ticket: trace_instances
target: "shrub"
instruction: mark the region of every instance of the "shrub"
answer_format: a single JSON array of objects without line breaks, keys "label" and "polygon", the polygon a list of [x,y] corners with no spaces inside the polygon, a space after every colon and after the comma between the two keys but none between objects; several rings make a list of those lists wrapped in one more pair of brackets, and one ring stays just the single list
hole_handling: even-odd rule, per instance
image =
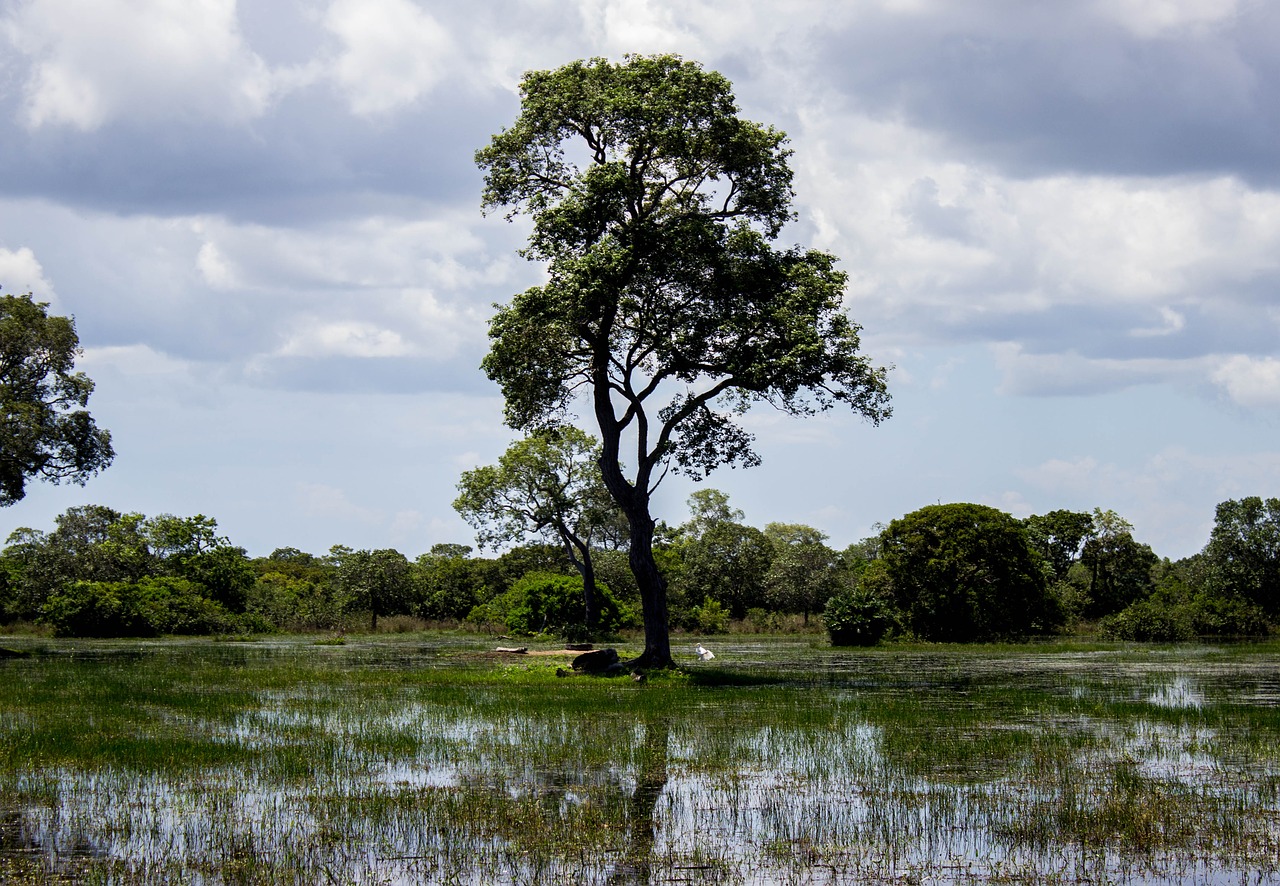
[{"label": "shrub", "polygon": [[880,536],[882,551],[880,559],[907,627],[922,639],[946,642],[977,642],[1016,638],[1053,627],[1054,613],[1047,602],[1045,565],[1032,546],[1025,527],[1008,514],[990,507],[964,503],[927,506],[891,522]]},{"label": "shrub", "polygon": [[1170,642],[1193,639],[1195,635],[1194,627],[1186,605],[1168,605],[1158,598],[1149,598],[1134,603],[1117,613],[1100,620],[1099,631],[1102,636],[1125,640]]},{"label": "shrub", "polygon": [[1191,604],[1191,617],[1195,633],[1202,637],[1248,637],[1265,636],[1269,629],[1267,617],[1261,607],[1246,599],[1236,596],[1228,597],[1204,594],[1196,597]]},{"label": "shrub", "polygon": [[[479,624],[503,623],[510,632],[520,634],[558,633],[575,637],[584,633],[586,628],[582,578],[538,572],[526,575],[515,583],[510,590],[486,604],[474,607],[466,619]],[[616,601],[606,586],[597,583],[600,613],[599,632],[607,633],[635,625],[637,620],[630,608]]]},{"label": "shrub", "polygon": [[43,620],[60,636],[102,637],[155,636],[161,634],[202,634],[231,633],[243,630],[244,623],[219,603],[204,596],[199,585],[181,578],[165,577],[146,577],[135,583],[75,581],[49,597],[42,611]]},{"label": "shrub", "polygon": [[895,620],[893,608],[881,595],[870,589],[859,586],[839,593],[828,600],[823,617],[833,646],[871,646],[879,642],[894,624]]},{"label": "shrub", "polygon": [[691,618],[694,629],[705,634],[720,634],[728,631],[731,612],[718,601],[706,595],[701,606],[694,607],[691,611]]}]

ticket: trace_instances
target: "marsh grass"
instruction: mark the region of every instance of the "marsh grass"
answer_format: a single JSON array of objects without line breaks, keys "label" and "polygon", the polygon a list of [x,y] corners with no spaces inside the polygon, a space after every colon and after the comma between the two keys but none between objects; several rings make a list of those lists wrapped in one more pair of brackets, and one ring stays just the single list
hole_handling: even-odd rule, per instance
[{"label": "marsh grass", "polygon": [[0,882],[201,883],[418,883],[1227,882],[1280,883],[1280,646],[1147,648],[1112,645],[962,648],[904,647],[848,653],[819,648],[812,639],[735,637],[711,667],[692,660],[683,672],[651,674],[647,682],[557,677],[555,660],[495,658],[482,637],[391,634],[316,646],[316,638],[253,642],[43,643],[36,655],[0,662]]}]

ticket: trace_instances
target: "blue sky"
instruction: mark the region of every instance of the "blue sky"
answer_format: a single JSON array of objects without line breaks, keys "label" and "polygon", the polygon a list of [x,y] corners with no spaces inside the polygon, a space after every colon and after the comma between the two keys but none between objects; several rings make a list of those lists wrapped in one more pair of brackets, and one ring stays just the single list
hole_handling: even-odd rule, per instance
[{"label": "blue sky", "polygon": [[[207,514],[254,555],[287,545],[321,553],[336,543],[420,553],[435,543],[472,540],[450,505],[460,471],[495,460],[509,442],[497,389],[479,371],[491,306],[539,280],[539,269],[516,256],[525,228],[481,215],[473,152],[516,116],[519,75],[584,57],[675,51],[729,76],[746,117],[787,130],[794,149],[798,217],[782,239],[834,251],[851,278],[846,302],[873,360],[890,365],[895,417],[877,429],[837,412],[804,422],[760,410],[749,416],[764,465],[711,476],[752,523],[810,522],[842,547],[914,508],[941,501],[985,502],[1020,516],[1061,508],[1114,508],[1163,556],[1182,557],[1203,547],[1219,500],[1280,492],[1280,6],[1260,0],[868,0],[836,4],[811,0],[530,0],[463,5],[407,0],[0,0],[0,282],[8,292],[32,291],[77,320],[98,423],[114,432],[117,462],[85,487],[33,485],[25,500],[0,512],[0,530],[47,528],[66,507],[92,502],[141,513]],[[691,484],[671,478],[657,500],[658,516],[680,523]]]}]

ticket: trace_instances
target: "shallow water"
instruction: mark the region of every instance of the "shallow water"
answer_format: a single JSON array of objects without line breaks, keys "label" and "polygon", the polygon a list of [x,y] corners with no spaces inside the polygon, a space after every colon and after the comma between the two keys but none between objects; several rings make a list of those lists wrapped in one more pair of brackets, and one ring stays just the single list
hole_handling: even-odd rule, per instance
[{"label": "shallow water", "polygon": [[554,661],[503,666],[477,655],[476,641],[410,639],[317,647],[295,639],[262,643],[71,644],[4,665],[0,689],[0,877],[65,875],[104,882],[779,883],[877,882],[1280,883],[1280,648],[1115,647],[830,651],[803,640],[725,639],[713,663],[689,662],[688,678],[635,682],[554,678]]}]

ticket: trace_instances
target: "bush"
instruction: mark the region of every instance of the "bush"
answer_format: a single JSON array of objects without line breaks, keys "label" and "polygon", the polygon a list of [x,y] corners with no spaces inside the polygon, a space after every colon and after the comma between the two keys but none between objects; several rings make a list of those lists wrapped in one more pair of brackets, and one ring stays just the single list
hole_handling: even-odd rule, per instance
[{"label": "bush", "polygon": [[871,646],[878,643],[895,623],[893,608],[882,596],[869,588],[857,587],[839,593],[828,600],[823,617],[833,646]]},{"label": "bush", "polygon": [[245,623],[220,604],[204,596],[200,586],[181,578],[165,577],[146,577],[135,583],[75,581],[49,597],[42,611],[43,618],[58,636],[102,637],[153,636],[164,634],[199,634],[234,633],[244,629]]},{"label": "bush", "polygon": [[[532,573],[518,580],[510,590],[491,601],[473,608],[466,620],[481,624],[502,623],[512,633],[525,635],[556,633],[577,637],[587,630],[582,578],[548,573]],[[605,585],[597,584],[600,614],[599,632],[608,633],[637,624],[637,620],[630,608],[617,602]]]},{"label": "bush", "polygon": [[1202,637],[1251,637],[1264,636],[1270,631],[1266,614],[1259,606],[1241,597],[1225,597],[1205,594],[1197,596],[1191,604],[1191,617],[1195,633]]},{"label": "bush", "polygon": [[694,607],[691,611],[691,618],[693,629],[705,634],[722,634],[728,631],[730,619],[730,611],[719,602],[706,595],[701,606]]},{"label": "bush", "polygon": [[1200,594],[1189,600],[1172,598],[1168,595],[1159,593],[1149,598],[1132,604],[1120,612],[1101,620],[1099,630],[1104,636],[1137,641],[1181,641],[1199,638],[1264,636],[1268,633],[1267,618],[1259,607],[1242,598]]},{"label": "bush", "polygon": [[1055,614],[1047,597],[1045,564],[1032,546],[1024,525],[1006,513],[986,506],[962,503],[927,506],[891,522],[880,536],[882,550],[879,562],[887,573],[898,610],[902,611],[905,626],[922,639],[945,642],[981,642],[1017,638],[1054,628]]},{"label": "bush", "polygon": [[326,585],[305,578],[295,577],[278,572],[267,572],[258,579],[247,595],[247,610],[250,617],[275,629],[296,632],[336,629],[343,622],[340,610]]},{"label": "bush", "polygon": [[1158,599],[1149,598],[1132,604],[1114,615],[1105,617],[1098,625],[1101,636],[1125,640],[1167,642],[1189,640],[1195,638],[1195,630],[1186,605],[1170,606]]}]

